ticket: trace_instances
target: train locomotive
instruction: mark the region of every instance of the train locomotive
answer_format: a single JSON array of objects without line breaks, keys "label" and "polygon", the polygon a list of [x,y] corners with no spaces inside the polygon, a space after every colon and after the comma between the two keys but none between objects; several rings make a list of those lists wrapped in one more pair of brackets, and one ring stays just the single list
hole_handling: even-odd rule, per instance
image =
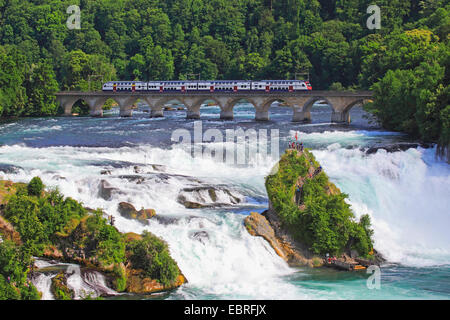
[{"label": "train locomotive", "polygon": [[150,92],[154,93],[173,92],[234,92],[246,92],[250,91],[259,92],[278,92],[282,91],[287,92],[302,91],[313,90],[308,80],[262,80],[258,81],[240,80],[227,80],[205,81],[179,81],[152,81],[148,82],[138,81],[111,81],[103,84],[102,90],[116,92]]}]

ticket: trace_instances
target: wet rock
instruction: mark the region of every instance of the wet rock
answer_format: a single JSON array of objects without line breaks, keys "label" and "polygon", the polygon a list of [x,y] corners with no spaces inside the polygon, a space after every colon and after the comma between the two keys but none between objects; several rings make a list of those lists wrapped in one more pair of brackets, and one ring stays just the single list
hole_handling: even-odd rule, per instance
[{"label": "wet rock", "polygon": [[140,184],[144,182],[145,178],[143,176],[137,175],[119,175],[121,176],[117,176],[121,179],[125,179],[131,182],[135,182],[136,184]]},{"label": "wet rock", "polygon": [[323,259],[319,257],[312,255],[306,247],[293,239],[289,233],[282,225],[275,211],[269,209],[261,214],[254,212],[244,219],[244,224],[247,230],[251,235],[263,237],[272,247],[277,254],[291,266],[295,267],[298,266],[319,266],[323,264]]},{"label": "wet rock", "polygon": [[181,219],[181,217],[180,217],[162,216],[158,215],[153,218],[157,221],[158,221],[158,223],[165,225],[173,224],[179,222]]},{"label": "wet rock", "polygon": [[86,161],[86,165],[91,166],[96,166],[117,168],[126,168],[132,166],[133,166],[137,163],[127,162],[129,161],[111,160],[104,160],[98,161],[96,160]]},{"label": "wet rock", "polygon": [[118,206],[118,210],[121,215],[122,216],[128,219],[135,219],[137,216],[137,211],[133,205],[129,203],[125,202],[120,202]]},{"label": "wet rock", "polygon": [[1,171],[7,174],[16,173],[17,173],[21,170],[23,170],[23,168],[21,167],[9,164],[4,164],[0,163],[0,171]]},{"label": "wet rock", "polygon": [[146,209],[136,210],[134,206],[132,204],[125,202],[120,202],[118,206],[118,210],[121,216],[128,219],[133,219],[138,221],[143,224],[148,225],[148,220],[156,215],[156,213],[154,209]]},{"label": "wet rock", "polygon": [[131,293],[140,294],[149,294],[149,293],[165,291],[177,288],[185,283],[187,283],[187,279],[181,274],[178,276],[174,284],[167,286],[165,286],[156,280],[150,278],[143,275],[141,270],[127,270],[127,292]]},{"label": "wet rock", "polygon": [[238,195],[234,195],[231,191],[227,189],[222,187],[210,186],[198,186],[200,187],[183,188],[180,192],[176,200],[181,204],[190,209],[202,208],[215,207],[228,206],[240,203],[243,201]]},{"label": "wet rock", "polygon": [[153,170],[158,171],[162,171],[162,172],[166,171],[166,166],[157,164],[151,164],[151,165],[153,169]]},{"label": "wet rock", "polygon": [[433,144],[425,143],[416,143],[403,142],[399,143],[391,144],[387,145],[383,145],[375,146],[371,147],[364,152],[367,154],[373,154],[377,152],[377,151],[381,149],[385,150],[390,153],[400,151],[405,151],[411,148],[416,148],[420,147],[425,148],[431,148]]},{"label": "wet rock", "polygon": [[273,248],[278,255],[287,261],[287,257],[278,240],[275,236],[275,233],[272,227],[268,221],[264,216],[259,214],[255,212],[251,212],[251,214],[244,219],[244,224],[248,232],[253,236],[260,236],[264,238]]},{"label": "wet rock", "polygon": [[142,173],[142,169],[138,166],[137,165],[133,167],[134,172],[137,173]]},{"label": "wet rock", "polygon": [[99,189],[99,196],[105,200],[109,200],[114,192],[120,192],[120,190],[119,189],[112,186],[111,185],[110,183],[105,180],[101,180],[100,182]]},{"label": "wet rock", "polygon": [[165,225],[174,224],[179,222],[183,220],[189,222],[190,222],[195,219],[204,219],[204,218],[196,216],[186,216],[182,217],[178,216],[171,216],[163,215],[165,216],[157,215],[152,218],[157,221],[158,221],[158,223]]},{"label": "wet rock", "polygon": [[190,238],[191,238],[200,242],[204,244],[209,240],[209,234],[205,231],[198,231],[190,234]]}]

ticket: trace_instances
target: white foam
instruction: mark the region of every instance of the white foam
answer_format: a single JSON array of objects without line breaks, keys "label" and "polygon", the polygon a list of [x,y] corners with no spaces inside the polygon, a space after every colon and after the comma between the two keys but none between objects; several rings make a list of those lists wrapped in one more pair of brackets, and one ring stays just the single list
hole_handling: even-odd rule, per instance
[{"label": "white foam", "polygon": [[[357,217],[367,212],[371,216],[375,233],[375,246],[392,262],[398,262],[406,265],[421,266],[450,264],[450,234],[448,230],[450,223],[450,197],[450,168],[446,165],[433,159],[434,150],[410,149],[405,152],[388,153],[382,149],[370,156],[359,150],[349,150],[330,146],[327,150],[313,151],[317,159],[322,165],[325,171],[341,190],[349,195],[349,200]],[[428,163],[423,160],[427,159]]]}]

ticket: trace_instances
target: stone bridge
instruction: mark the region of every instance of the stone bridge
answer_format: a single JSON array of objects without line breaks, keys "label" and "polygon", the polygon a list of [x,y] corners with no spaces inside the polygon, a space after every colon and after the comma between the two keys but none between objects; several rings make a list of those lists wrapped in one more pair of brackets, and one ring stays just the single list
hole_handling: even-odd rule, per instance
[{"label": "stone bridge", "polygon": [[72,114],[72,106],[79,100],[85,101],[89,107],[91,116],[103,116],[102,107],[109,98],[115,100],[120,108],[120,117],[132,117],[132,107],[138,99],[148,104],[151,110],[150,117],[163,117],[164,105],[171,101],[177,101],[185,105],[188,119],[200,119],[200,108],[203,103],[209,100],[213,101],[221,108],[220,118],[226,120],[233,120],[233,108],[238,102],[245,101],[253,105],[255,109],[255,121],[269,121],[269,108],[274,101],[282,101],[293,109],[293,122],[311,121],[310,111],[315,102],[321,100],[326,101],[332,108],[331,122],[340,123],[350,123],[349,111],[353,106],[364,103],[372,98],[372,93],[368,91],[358,91],[354,92],[344,91],[312,91],[290,92],[196,92],[164,92],[160,93],[146,92],[82,92],[69,91],[56,93],[56,97],[64,110],[64,114],[68,116]]}]

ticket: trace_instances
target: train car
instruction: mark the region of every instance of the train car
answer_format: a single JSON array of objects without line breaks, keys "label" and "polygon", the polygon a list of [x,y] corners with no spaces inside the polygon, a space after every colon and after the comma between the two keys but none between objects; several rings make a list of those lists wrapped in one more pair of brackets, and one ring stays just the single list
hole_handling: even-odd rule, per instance
[{"label": "train car", "polygon": [[205,91],[214,92],[215,88],[215,84],[214,81],[198,81],[197,84],[197,91]]},{"label": "train car", "polygon": [[150,92],[163,92],[164,90],[164,82],[154,81],[150,81],[152,82],[147,82],[147,91]]},{"label": "train car", "polygon": [[218,80],[214,81],[152,81],[148,82],[136,81],[113,81],[103,84],[102,91],[124,92],[139,92],[143,91],[152,92],[207,92],[237,92],[248,91],[271,92],[276,92],[283,91],[288,92],[312,90],[310,82],[302,80],[263,80],[259,81],[239,80]]},{"label": "train car", "polygon": [[147,91],[147,84],[146,82],[136,81],[112,81],[105,83],[102,87],[102,91],[124,92],[138,92]]},{"label": "train car", "polygon": [[223,80],[219,81],[215,81],[214,84],[214,91],[224,92],[233,92],[244,91],[248,91],[252,90],[252,82],[250,81],[236,80]]},{"label": "train car", "polygon": [[250,91],[252,90],[251,85],[252,82],[250,81],[236,81],[235,83],[236,91]]},{"label": "train car", "polygon": [[251,90],[254,91],[269,92],[270,90],[270,84],[265,81],[253,81],[251,85],[252,86]]},{"label": "train car", "polygon": [[186,92],[186,87],[187,81],[166,81],[165,83],[164,81],[164,86],[163,91],[169,91]]},{"label": "train car", "polygon": [[[235,87],[234,82],[236,81],[230,80],[221,80],[219,81],[214,81],[214,89],[215,91],[224,92],[231,92],[235,91]],[[237,88],[236,89],[237,91]]]},{"label": "train car", "polygon": [[263,90],[267,92],[280,91],[286,91],[291,92],[296,91],[313,90],[308,81],[300,80],[264,80],[257,82],[253,82],[253,90],[261,91]]}]

